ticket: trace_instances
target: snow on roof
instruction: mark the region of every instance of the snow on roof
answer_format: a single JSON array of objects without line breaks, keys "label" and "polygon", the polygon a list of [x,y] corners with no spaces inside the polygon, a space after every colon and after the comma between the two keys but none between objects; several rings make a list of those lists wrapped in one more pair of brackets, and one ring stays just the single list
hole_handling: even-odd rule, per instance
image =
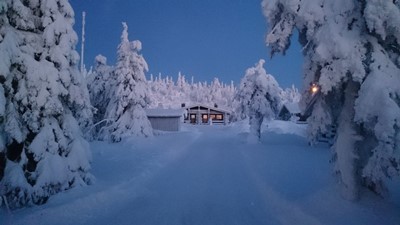
[{"label": "snow on roof", "polygon": [[200,104],[194,104],[192,105],[188,105],[190,106],[184,107],[187,109],[196,107],[200,107],[209,108],[211,110],[218,111],[226,113],[232,113],[232,111],[228,109],[224,108],[217,107],[213,107],[208,105]]},{"label": "snow on roof", "polygon": [[184,110],[182,109],[168,109],[160,108],[157,108],[153,109],[146,109],[146,113],[148,117],[180,117],[184,114]]},{"label": "snow on roof", "polygon": [[290,113],[301,113],[301,111],[298,103],[297,102],[293,102],[291,103],[285,103],[284,106],[288,109]]}]

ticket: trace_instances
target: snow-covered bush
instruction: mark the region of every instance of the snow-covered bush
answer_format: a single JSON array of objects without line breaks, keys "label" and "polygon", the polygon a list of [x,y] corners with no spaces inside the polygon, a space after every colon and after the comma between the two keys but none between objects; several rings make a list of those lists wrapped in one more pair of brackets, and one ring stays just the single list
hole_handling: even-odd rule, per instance
[{"label": "snow-covered bush", "polygon": [[152,129],[146,114],[145,109],[149,104],[148,89],[144,71],[148,71],[148,66],[143,56],[139,54],[142,47],[140,41],[136,41],[130,42],[128,38],[128,26],[123,22],[123,30],[121,38],[121,42],[118,47],[118,57],[116,66],[114,71],[113,78],[116,79],[115,84],[111,93],[111,98],[107,107],[106,113],[107,125],[102,128],[102,138],[115,142],[121,141],[124,137],[139,136],[145,137],[152,136]]},{"label": "snow-covered bush", "polygon": [[[305,59],[305,91],[311,83],[317,83],[320,88],[320,93],[309,121],[312,134],[317,134],[316,130],[322,130],[332,125],[337,127],[337,135],[333,146],[335,167],[343,189],[343,196],[349,199],[356,199],[359,195],[359,189],[363,186],[381,194],[385,192],[384,181],[388,178],[392,178],[400,175],[400,25],[400,1],[362,0],[338,0],[334,1],[314,0],[264,0],[262,3],[263,11],[267,18],[270,28],[266,41],[271,48],[273,54],[277,52],[284,53],[290,45],[290,39],[295,29],[299,32],[299,41],[302,46]],[[303,106],[310,99],[309,94],[305,92]]]},{"label": "snow-covered bush", "polygon": [[95,63],[93,72],[89,74],[86,78],[90,96],[91,103],[96,110],[96,112],[93,117],[93,121],[94,127],[90,130],[95,139],[97,135],[101,128],[107,122],[104,120],[107,107],[110,101],[111,97],[113,93],[110,91],[114,90],[115,81],[112,76],[113,71],[112,67],[107,65],[107,58],[101,55],[97,55],[95,59]]},{"label": "snow-covered bush", "polygon": [[72,28],[74,21],[74,13],[67,0],[28,1],[16,0],[4,0],[7,4],[0,7],[0,149],[0,196],[4,196],[11,208],[20,207],[25,205],[45,203],[51,195],[78,185],[91,183],[90,166],[91,155],[88,144],[84,139],[81,128],[90,126],[91,116],[91,108],[86,84],[77,70],[78,53],[74,50],[78,38]]},{"label": "snow-covered bush", "polygon": [[271,74],[267,74],[263,66],[265,62],[264,60],[260,60],[254,67],[247,69],[246,73],[241,82],[236,98],[239,103],[239,114],[249,118],[250,128],[249,139],[247,140],[251,143],[257,142],[260,140],[261,126],[264,119],[272,119],[276,117],[280,103],[280,96],[281,90],[277,82]]}]

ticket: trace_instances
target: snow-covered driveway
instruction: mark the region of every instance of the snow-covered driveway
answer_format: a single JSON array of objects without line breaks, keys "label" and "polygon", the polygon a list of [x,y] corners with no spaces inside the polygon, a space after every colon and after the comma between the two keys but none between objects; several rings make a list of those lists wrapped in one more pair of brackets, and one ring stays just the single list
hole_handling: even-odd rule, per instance
[{"label": "snow-covered driveway", "polygon": [[[328,162],[330,155],[327,148],[310,148],[304,138],[282,132],[271,127],[275,132],[264,132],[261,144],[249,145],[244,142],[246,134],[238,132],[237,127],[222,126],[204,127],[190,127],[187,132],[165,134],[151,139],[138,141],[132,140],[121,144],[91,143],[94,157],[93,173],[97,178],[96,185],[80,188],[52,197],[47,205],[16,211],[10,215],[0,212],[7,224],[177,224],[195,225],[200,224],[272,224],[396,224],[400,223],[399,205],[382,201],[372,195],[356,204],[340,199],[334,179],[331,175],[331,166]],[[285,128],[292,131],[298,127]]]},{"label": "snow-covered driveway", "polygon": [[[297,208],[286,203],[262,177],[248,155],[244,153],[243,144],[233,138],[230,134],[223,134],[224,129],[211,129],[203,128],[203,134],[196,140],[189,145],[179,158],[155,174],[144,186],[145,192],[127,204],[117,206],[114,216],[116,224],[127,224],[127,220],[132,224],[267,224],[280,224],[286,220],[297,221],[301,220],[308,224],[318,224],[314,219],[304,214]],[[247,146],[246,151],[257,151],[257,146]],[[99,224],[111,215],[106,215],[95,223]],[[279,214],[286,211],[287,215]]]}]

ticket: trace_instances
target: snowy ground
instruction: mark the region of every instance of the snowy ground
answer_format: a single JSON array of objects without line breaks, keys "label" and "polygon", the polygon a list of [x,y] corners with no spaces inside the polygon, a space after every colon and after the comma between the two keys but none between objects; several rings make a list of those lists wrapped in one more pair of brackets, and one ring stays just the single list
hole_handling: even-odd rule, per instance
[{"label": "snowy ground", "polygon": [[251,145],[246,144],[246,127],[241,124],[226,126],[185,126],[184,131],[177,133],[166,133],[147,140],[131,140],[117,144],[97,142],[91,144],[94,160],[92,173],[97,177],[96,184],[86,187],[80,187],[52,197],[46,205],[23,209],[11,212],[0,211],[0,224],[39,224],[43,225],[64,224],[162,224],[187,225],[205,224],[209,225],[260,224],[306,225],[323,224],[380,224],[391,225],[400,224],[400,184],[391,184],[394,194],[385,200],[367,193],[360,202],[354,203],[342,200],[331,172],[330,153],[326,146],[309,147],[304,136],[304,125],[275,121],[264,127],[261,144]]}]

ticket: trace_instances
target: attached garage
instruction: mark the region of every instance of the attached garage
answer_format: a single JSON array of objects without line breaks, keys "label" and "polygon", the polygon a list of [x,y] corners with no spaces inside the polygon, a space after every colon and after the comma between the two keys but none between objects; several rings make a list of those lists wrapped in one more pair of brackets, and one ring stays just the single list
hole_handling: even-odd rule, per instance
[{"label": "attached garage", "polygon": [[162,109],[158,108],[156,109],[148,109],[146,110],[147,116],[150,122],[152,127],[154,130],[169,131],[178,131],[180,130],[182,117],[184,113],[184,110],[180,109]]}]

